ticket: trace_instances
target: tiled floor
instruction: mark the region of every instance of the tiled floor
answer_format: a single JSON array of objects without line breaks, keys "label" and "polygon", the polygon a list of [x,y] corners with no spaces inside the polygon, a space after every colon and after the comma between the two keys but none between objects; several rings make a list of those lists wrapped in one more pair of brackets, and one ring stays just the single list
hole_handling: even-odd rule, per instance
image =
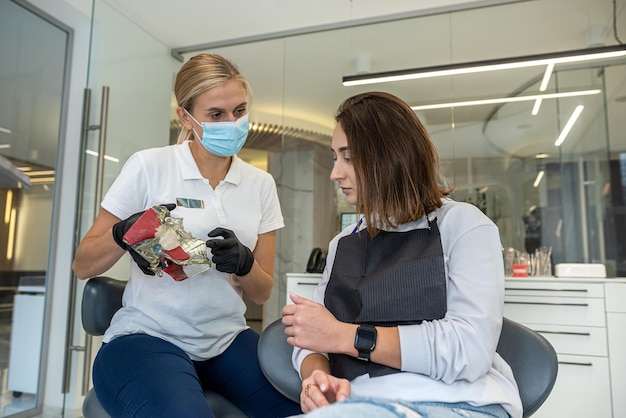
[{"label": "tiled floor", "polygon": [[[2,393],[0,395],[0,417],[7,417],[28,410],[33,410],[36,405],[36,400],[35,395],[25,393],[20,396],[14,396],[13,392],[6,390],[6,369],[0,370],[0,374],[2,377],[0,389]],[[34,416],[34,418],[82,418],[81,412],[74,411],[66,413],[62,415],[61,411],[48,411],[44,410],[41,414]]]},{"label": "tiled floor", "polygon": [[9,391],[4,391],[0,397],[0,406],[1,416],[9,416],[29,409],[33,409],[36,404],[35,396],[31,394],[23,394],[18,397],[13,396],[13,393]]}]

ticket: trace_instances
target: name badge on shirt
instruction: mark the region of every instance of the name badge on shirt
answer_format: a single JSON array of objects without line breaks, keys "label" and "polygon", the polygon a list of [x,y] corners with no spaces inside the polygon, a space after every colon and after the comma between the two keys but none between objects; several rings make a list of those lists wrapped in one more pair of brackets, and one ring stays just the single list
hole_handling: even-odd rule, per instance
[{"label": "name badge on shirt", "polygon": [[180,206],[188,208],[204,208],[204,201],[202,200],[186,198],[176,198],[176,202],[177,206]]}]

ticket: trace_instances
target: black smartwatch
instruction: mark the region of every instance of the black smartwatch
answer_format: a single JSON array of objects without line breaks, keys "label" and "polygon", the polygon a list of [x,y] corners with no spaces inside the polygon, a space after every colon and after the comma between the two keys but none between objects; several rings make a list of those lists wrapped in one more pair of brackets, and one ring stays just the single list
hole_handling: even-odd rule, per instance
[{"label": "black smartwatch", "polygon": [[366,325],[360,325],[357,329],[355,338],[354,345],[358,352],[358,359],[364,361],[369,362],[371,352],[376,348],[377,331],[375,327]]}]

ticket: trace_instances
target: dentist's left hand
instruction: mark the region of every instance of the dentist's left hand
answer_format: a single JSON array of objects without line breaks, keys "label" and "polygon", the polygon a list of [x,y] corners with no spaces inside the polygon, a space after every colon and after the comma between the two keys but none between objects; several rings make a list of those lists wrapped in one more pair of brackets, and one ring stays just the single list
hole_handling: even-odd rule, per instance
[{"label": "dentist's left hand", "polygon": [[216,270],[227,273],[233,273],[239,276],[246,276],[250,271],[254,263],[254,257],[251,250],[241,243],[234,232],[226,228],[218,227],[211,231],[207,236],[212,237],[222,236],[224,239],[210,239],[206,241],[206,245],[210,248],[213,255],[212,261],[216,266]]}]

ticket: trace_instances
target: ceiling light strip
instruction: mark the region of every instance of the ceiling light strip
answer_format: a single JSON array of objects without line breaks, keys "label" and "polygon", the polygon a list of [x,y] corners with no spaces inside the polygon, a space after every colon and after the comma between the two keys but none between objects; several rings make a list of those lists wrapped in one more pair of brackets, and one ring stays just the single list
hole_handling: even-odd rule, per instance
[{"label": "ceiling light strip", "polygon": [[48,177],[44,177],[32,178],[31,181],[32,184],[46,183],[50,183],[55,181],[55,177],[54,176],[50,176]]},{"label": "ceiling light strip", "polygon": [[[555,64],[551,63],[546,66],[546,68],[539,90],[543,92],[546,90],[553,72]],[[542,99],[537,99],[532,109],[531,114],[532,116],[536,116],[540,109],[542,103]]]},{"label": "ceiling light strip", "polygon": [[7,249],[6,256],[6,260],[10,262],[13,258],[14,250],[14,244],[16,228],[16,208],[11,208],[10,219],[8,229]]},{"label": "ceiling light strip", "polygon": [[542,171],[539,171],[535,180],[532,187],[537,188],[541,181],[545,173],[544,170],[540,170]]},{"label": "ceiling light strip", "polygon": [[[110,156],[105,154],[104,157],[105,160],[108,160],[117,163],[119,163],[119,159],[115,157]],[[89,150],[85,150],[85,152],[88,156],[89,155],[97,157],[99,156],[99,153],[95,151]]]},{"label": "ceiling light strip", "polygon": [[543,92],[544,91],[546,90],[553,72],[555,64],[553,63],[549,63],[546,67],[546,68],[539,90]]},{"label": "ceiling light strip", "polygon": [[532,109],[531,114],[532,116],[536,116],[538,113],[543,99],[536,99]]},{"label": "ceiling light strip", "polygon": [[36,171],[29,171],[24,173],[31,177],[36,176],[42,176],[53,175],[55,174],[55,170],[40,170]]},{"label": "ceiling light strip", "polygon": [[601,89],[593,89],[591,90],[586,90],[567,92],[542,94],[496,98],[466,101],[452,102],[412,106],[412,109],[416,111],[421,110],[439,109],[446,108],[494,104],[516,102],[531,101],[539,99],[543,100],[548,99],[593,95],[601,93]]},{"label": "ceiling light strip", "polygon": [[531,55],[527,56],[478,61],[474,62],[443,65],[358,75],[344,76],[342,80],[344,86],[352,86],[397,81],[473,73],[548,65],[614,58],[626,56],[626,45],[615,45],[552,53]]},{"label": "ceiling light strip", "polygon": [[8,189],[6,193],[6,202],[5,213],[4,222],[5,224],[9,224],[10,219],[10,215],[13,203],[13,193],[11,189]]},{"label": "ceiling light strip", "polygon": [[574,110],[568,121],[557,139],[554,144],[556,146],[560,146],[564,141],[571,130],[573,126],[584,109],[584,105],[578,105]]}]

